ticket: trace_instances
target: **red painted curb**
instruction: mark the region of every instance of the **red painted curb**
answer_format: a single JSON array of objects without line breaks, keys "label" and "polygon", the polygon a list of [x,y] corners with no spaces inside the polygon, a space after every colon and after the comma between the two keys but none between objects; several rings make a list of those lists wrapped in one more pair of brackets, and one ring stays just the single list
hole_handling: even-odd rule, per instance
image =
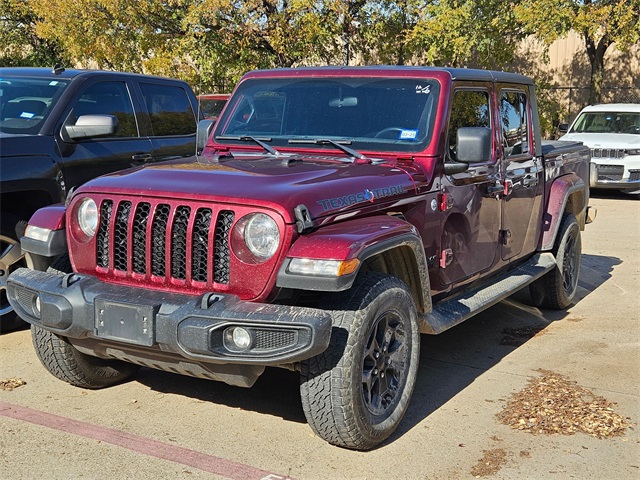
[{"label": "red painted curb", "polygon": [[0,401],[0,416],[27,422],[60,431],[104,442],[146,455],[188,466],[235,480],[294,480],[289,477],[279,475],[219,457],[202,453],[197,451],[169,444],[121,431],[91,424],[17,405]]}]

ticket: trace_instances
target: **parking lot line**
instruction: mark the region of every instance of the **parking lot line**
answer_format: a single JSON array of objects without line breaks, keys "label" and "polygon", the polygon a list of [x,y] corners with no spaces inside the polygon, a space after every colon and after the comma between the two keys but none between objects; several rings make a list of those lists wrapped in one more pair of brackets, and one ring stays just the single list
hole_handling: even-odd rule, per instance
[{"label": "parking lot line", "polygon": [[283,479],[292,480],[288,476],[283,476],[219,457],[180,447],[121,431],[92,424],[14,404],[0,401],[0,415],[8,418],[23,421],[91,439],[112,444],[135,452],[195,468],[231,479],[246,480],[279,480]]}]

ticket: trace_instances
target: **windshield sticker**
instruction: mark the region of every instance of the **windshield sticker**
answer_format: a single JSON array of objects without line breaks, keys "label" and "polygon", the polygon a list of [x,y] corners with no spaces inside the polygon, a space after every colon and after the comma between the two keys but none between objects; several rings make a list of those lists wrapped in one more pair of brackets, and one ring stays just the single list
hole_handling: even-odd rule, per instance
[{"label": "windshield sticker", "polygon": [[49,86],[56,86],[58,83],[58,81],[54,81],[56,80],[52,81],[49,84]]},{"label": "windshield sticker", "polygon": [[417,94],[429,94],[431,86],[429,85],[421,86],[423,85],[416,85],[415,90]]},{"label": "windshield sticker", "polygon": [[322,206],[323,211],[344,207],[348,207],[355,204],[365,202],[374,202],[375,199],[380,198],[403,194],[405,191],[403,185],[398,185],[387,188],[371,189],[373,190],[366,189],[362,192],[333,198],[318,200],[317,203]]},{"label": "windshield sticker", "polygon": [[35,116],[35,113],[26,112],[22,112],[19,116],[21,118],[31,119],[32,118]]},{"label": "windshield sticker", "polygon": [[416,139],[418,134],[418,130],[408,129],[402,129],[399,134],[398,140],[414,140]]}]

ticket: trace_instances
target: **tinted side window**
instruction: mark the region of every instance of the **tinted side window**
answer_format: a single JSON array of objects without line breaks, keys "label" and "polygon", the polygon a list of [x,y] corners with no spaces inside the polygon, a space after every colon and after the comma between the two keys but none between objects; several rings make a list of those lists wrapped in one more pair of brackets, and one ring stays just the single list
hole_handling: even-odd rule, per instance
[{"label": "tinted side window", "polygon": [[448,133],[449,154],[455,160],[456,135],[459,128],[464,127],[490,127],[489,93],[485,91],[457,90],[454,94]]},{"label": "tinted side window", "polygon": [[506,156],[524,154],[529,153],[528,123],[527,120],[527,98],[524,92],[514,91],[503,91],[501,94],[500,109],[503,139]]},{"label": "tinted side window", "polygon": [[154,136],[185,135],[196,133],[196,118],[187,94],[182,88],[174,86],[154,84],[142,83],[140,85],[145,103],[149,113]]},{"label": "tinted side window", "polygon": [[74,107],[73,114],[76,117],[74,123],[80,115],[88,115],[103,114],[116,116],[118,120],[118,126],[114,137],[137,137],[138,133],[134,111],[126,83],[122,82],[99,82],[88,87],[80,97]]}]

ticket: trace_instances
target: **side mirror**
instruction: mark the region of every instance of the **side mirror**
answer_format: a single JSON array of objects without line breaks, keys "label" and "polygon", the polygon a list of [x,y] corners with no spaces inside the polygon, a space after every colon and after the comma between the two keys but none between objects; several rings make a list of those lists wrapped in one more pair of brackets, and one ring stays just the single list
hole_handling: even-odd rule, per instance
[{"label": "side mirror", "polygon": [[83,115],[79,117],[74,125],[64,125],[63,130],[68,139],[75,140],[94,137],[114,135],[117,129],[118,123],[117,117],[110,115],[99,115]]},{"label": "side mirror", "polygon": [[214,125],[215,121],[208,119],[198,121],[196,140],[196,150],[198,154],[203,151],[205,147]]},{"label": "side mirror", "polygon": [[456,162],[446,162],[444,165],[444,171],[445,175],[452,175],[464,172],[468,170],[470,166],[466,163]]},{"label": "side mirror", "polygon": [[558,125],[557,129],[559,133],[567,133],[569,128],[569,124],[565,123],[563,123]]},{"label": "side mirror", "polygon": [[492,155],[492,132],[490,128],[484,127],[462,127],[457,130],[456,141],[456,161],[464,163],[479,163],[491,161]]}]

